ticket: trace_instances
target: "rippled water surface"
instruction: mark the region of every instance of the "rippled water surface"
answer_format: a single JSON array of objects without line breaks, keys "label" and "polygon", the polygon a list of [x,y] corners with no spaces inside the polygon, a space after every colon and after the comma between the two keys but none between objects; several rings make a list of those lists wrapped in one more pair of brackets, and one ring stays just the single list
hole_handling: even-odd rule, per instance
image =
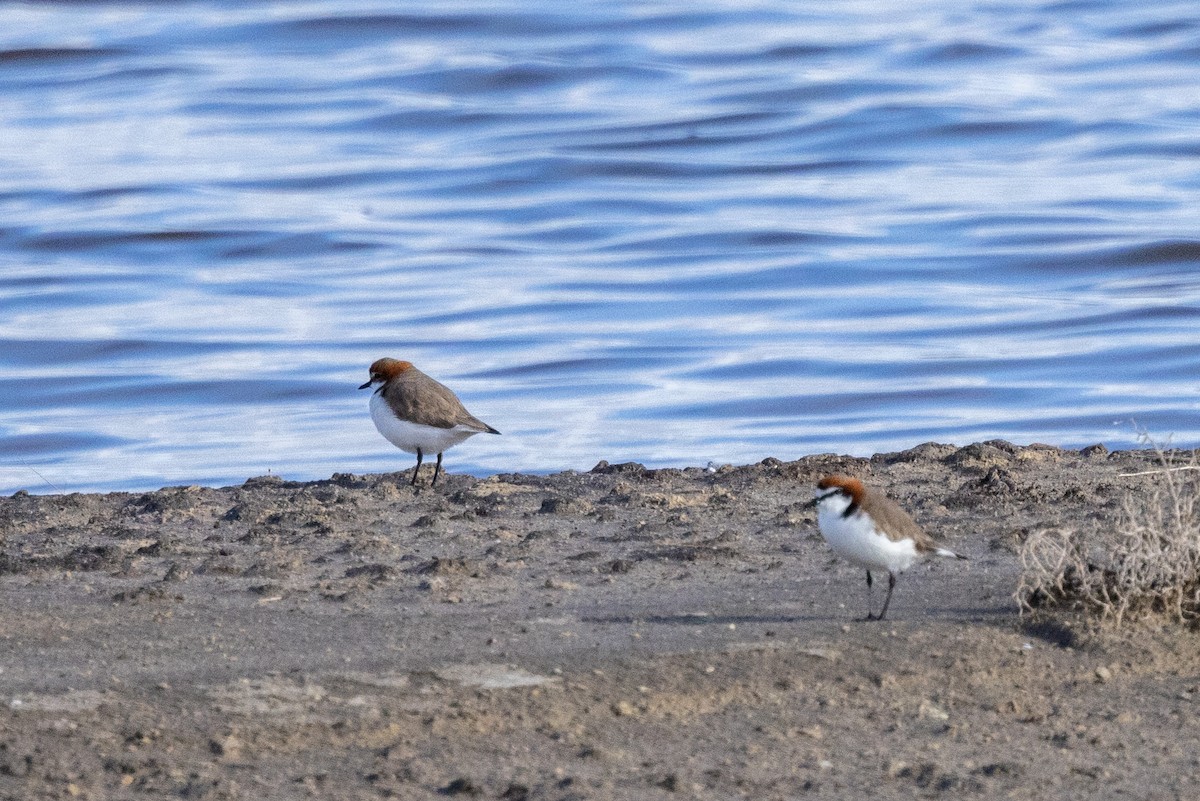
[{"label": "rippled water surface", "polygon": [[269,471],[294,479],[405,468],[413,461],[379,437],[367,416],[366,365],[381,355],[408,359],[454,388],[474,413],[505,433],[469,441],[446,454],[451,471],[588,469],[600,458],[666,466],[903,449],[927,440],[1134,444],[1137,426],[1184,444],[1200,441],[1200,7],[1191,2],[938,2],[883,8],[876,3],[790,4],[695,1],[672,3],[0,3],[0,490],[135,489],[174,483],[229,483]]}]

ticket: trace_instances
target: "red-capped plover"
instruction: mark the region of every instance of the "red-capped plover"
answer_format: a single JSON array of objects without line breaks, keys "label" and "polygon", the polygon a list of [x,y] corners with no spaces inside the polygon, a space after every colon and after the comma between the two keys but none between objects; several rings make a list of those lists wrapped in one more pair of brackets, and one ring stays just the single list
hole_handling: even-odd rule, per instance
[{"label": "red-capped plover", "polygon": [[470,414],[450,389],[417,369],[410,362],[381,357],[369,367],[370,379],[358,389],[376,387],[370,401],[371,416],[376,427],[385,438],[403,451],[416,454],[417,460],[411,484],[416,485],[417,475],[425,454],[437,453],[437,461],[431,486],[435,485],[441,468],[444,451],[478,433],[500,434],[495,429]]},{"label": "red-capped plover", "polygon": [[[960,559],[967,558],[937,544],[903,509],[885,495],[867,488],[859,479],[838,475],[831,475],[819,480],[815,499],[810,503],[818,508],[818,525],[823,536],[834,552],[851,563],[866,569],[868,592],[868,620],[881,620],[885,617],[898,574],[910,567],[917,560],[931,555]],[[876,618],[871,611],[872,570],[888,572],[888,593],[881,611]]]}]

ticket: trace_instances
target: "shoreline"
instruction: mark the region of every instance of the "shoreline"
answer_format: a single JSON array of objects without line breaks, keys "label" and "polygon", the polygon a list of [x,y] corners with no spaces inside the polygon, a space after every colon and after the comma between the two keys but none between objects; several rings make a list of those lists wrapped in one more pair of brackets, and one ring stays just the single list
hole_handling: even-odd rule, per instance
[{"label": "shoreline", "polygon": [[[337,476],[385,476],[411,473],[411,465],[402,457],[396,466],[401,469],[363,473],[336,470],[327,476],[287,478],[287,472],[276,472],[272,468],[261,474],[210,480],[153,482],[137,487],[62,489],[32,466],[22,463],[13,469],[29,471],[37,480],[26,486],[14,486],[0,493],[1,498],[23,493],[31,495],[105,495],[113,493],[141,494],[174,488],[195,486],[207,489],[228,489],[241,486],[247,481],[266,478],[277,478],[289,484],[307,484],[333,480]],[[766,461],[801,462],[821,458],[837,458],[876,461],[929,446],[960,449],[967,446],[929,441],[901,451],[861,455],[830,452],[807,454],[791,459],[781,459],[770,455],[739,465],[711,460],[703,466],[696,464],[689,465],[645,463],[632,460],[617,460],[612,463],[641,465],[648,470],[684,470],[738,467],[748,467]],[[449,473],[482,480],[501,475],[518,475],[546,477],[562,474],[583,474],[592,472],[596,465],[609,463],[609,459],[599,458],[589,467],[566,467],[541,470],[515,470],[488,469],[456,471],[450,462]],[[1050,448],[1068,453],[1098,450],[1107,455],[1134,454],[1145,451],[1154,452],[1152,447],[1111,449],[1101,442],[1078,447],[1043,443],[1015,444],[999,438],[971,444],[1000,443],[1006,447],[1022,449],[1033,448]]]},{"label": "shoreline", "polygon": [[[1039,525],[1095,525],[1153,476],[1121,476],[1154,467],[1154,451],[1072,451],[991,441],[961,447],[933,444],[867,458],[825,454],[714,470],[600,463],[587,473],[444,475],[436,490],[411,491],[408,472],[293,482],[266,476],[223,488],[180,486],[145,492],[0,497],[0,588],[5,606],[1,718],[11,735],[0,753],[0,788],[19,797],[258,797],[401,798],[791,798],[817,789],[863,799],[881,792],[990,797],[1050,785],[1060,797],[1185,796],[1195,791],[1196,757],[1178,746],[1200,734],[1192,704],[1199,701],[1196,633],[1171,625],[1105,632],[1064,622],[1031,626],[1018,618],[1014,600],[1019,540]],[[864,577],[829,553],[806,506],[817,478],[832,471],[857,474],[895,499],[937,538],[972,561],[919,564],[900,577],[886,623],[864,623]]]}]

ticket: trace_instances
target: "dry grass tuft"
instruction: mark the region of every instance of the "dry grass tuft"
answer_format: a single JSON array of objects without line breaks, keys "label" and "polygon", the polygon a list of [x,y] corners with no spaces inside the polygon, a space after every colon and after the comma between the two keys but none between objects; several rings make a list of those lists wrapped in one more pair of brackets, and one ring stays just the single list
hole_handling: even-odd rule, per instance
[{"label": "dry grass tuft", "polygon": [[1102,622],[1118,625],[1163,616],[1180,621],[1200,621],[1200,475],[1196,452],[1168,452],[1156,446],[1160,469],[1142,473],[1143,488],[1127,491],[1115,523],[1088,531],[1054,528],[1030,532],[1020,551],[1022,570],[1016,595],[1023,616],[1041,617],[1052,609],[1076,611],[1099,617]]}]

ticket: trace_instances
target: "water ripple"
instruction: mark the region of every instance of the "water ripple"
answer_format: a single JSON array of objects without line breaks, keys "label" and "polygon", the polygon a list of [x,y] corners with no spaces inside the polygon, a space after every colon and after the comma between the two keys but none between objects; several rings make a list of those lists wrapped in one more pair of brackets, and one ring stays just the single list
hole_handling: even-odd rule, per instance
[{"label": "water ripple", "polygon": [[1200,289],[1196,157],[1200,147],[1196,10],[1186,3],[921,4],[880,11],[872,4],[785,8],[719,3],[561,7],[539,2],[401,9],[325,0],[235,4],[203,0],[192,4],[10,3],[0,41],[0,111],[5,121],[5,158],[0,161],[0,415],[0,490],[63,488],[139,488],[173,482],[236,482],[265,469],[299,478],[406,466],[372,427],[358,386],[376,357],[405,357],[455,389],[471,409],[506,433],[456,449],[454,470],[551,470],[630,458],[653,465],[741,462],[821,451],[872,453],[934,439],[1136,444],[1136,425],[1197,443]]}]

